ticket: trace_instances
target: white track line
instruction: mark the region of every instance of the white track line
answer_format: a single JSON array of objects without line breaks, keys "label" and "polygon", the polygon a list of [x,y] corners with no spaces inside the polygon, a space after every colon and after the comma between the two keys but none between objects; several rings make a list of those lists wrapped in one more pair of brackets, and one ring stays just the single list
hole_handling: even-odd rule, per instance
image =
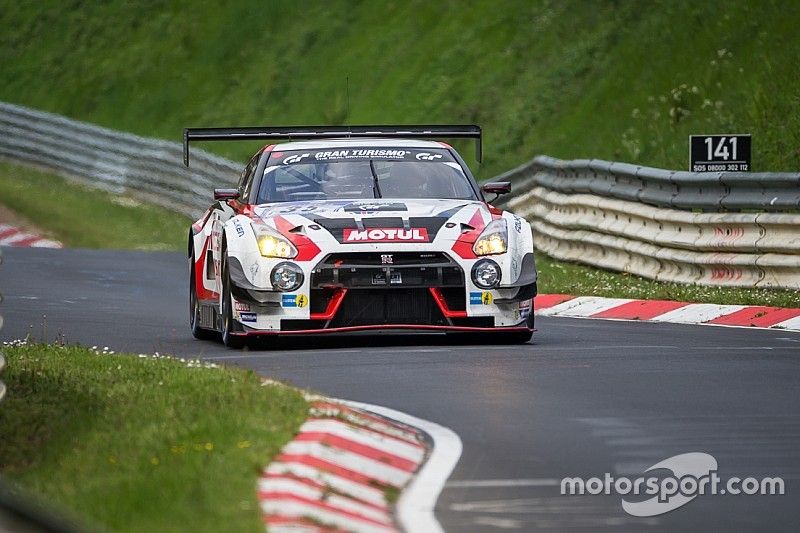
[{"label": "white track line", "polygon": [[685,306],[652,318],[651,320],[657,322],[682,323],[687,323],[694,324],[707,322],[722,316],[730,314],[747,307],[742,305],[697,304],[690,304]]},{"label": "white track line", "polygon": [[408,486],[402,493],[397,504],[397,517],[402,527],[408,532],[439,533],[444,532],[434,514],[436,502],[448,478],[458,462],[463,448],[461,440],[455,432],[436,423],[421,419],[396,410],[380,406],[350,401],[342,401],[350,406],[372,412],[422,430],[432,438],[433,444],[429,457]]}]

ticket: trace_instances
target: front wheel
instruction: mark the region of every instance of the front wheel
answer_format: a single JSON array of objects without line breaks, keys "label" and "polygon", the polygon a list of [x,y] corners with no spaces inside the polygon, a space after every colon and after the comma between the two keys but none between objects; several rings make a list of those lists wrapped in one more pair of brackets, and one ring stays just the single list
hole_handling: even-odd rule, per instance
[{"label": "front wheel", "polygon": [[227,266],[227,259],[223,250],[222,281],[222,303],[221,307],[222,327],[222,341],[225,346],[231,348],[242,348],[245,344],[243,337],[232,334],[238,329],[233,319],[232,304],[230,285],[230,279]]}]

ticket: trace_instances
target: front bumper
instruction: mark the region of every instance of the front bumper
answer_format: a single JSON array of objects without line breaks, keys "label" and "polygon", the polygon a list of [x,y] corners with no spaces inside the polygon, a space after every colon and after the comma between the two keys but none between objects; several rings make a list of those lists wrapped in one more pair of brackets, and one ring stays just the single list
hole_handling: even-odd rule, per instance
[{"label": "front bumper", "polygon": [[235,262],[231,262],[232,293],[234,297],[234,318],[242,325],[242,335],[315,333],[386,329],[457,331],[475,331],[524,330],[532,309],[532,299],[536,292],[535,269],[532,276],[521,276],[517,284],[492,290],[482,290],[474,286],[468,275],[470,265],[455,261],[447,254],[440,252],[410,252],[387,254],[376,253],[340,253],[330,254],[305,270],[305,282],[298,291],[292,293],[258,290],[236,271],[241,269]]}]

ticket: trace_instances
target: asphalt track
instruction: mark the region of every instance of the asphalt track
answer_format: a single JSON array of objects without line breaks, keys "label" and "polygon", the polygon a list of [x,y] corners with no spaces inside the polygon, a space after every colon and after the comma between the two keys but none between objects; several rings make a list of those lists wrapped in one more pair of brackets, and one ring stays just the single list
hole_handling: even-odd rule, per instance
[{"label": "asphalt track", "polygon": [[[449,345],[440,336],[381,335],[299,339],[248,352],[231,351],[217,343],[192,340],[187,327],[185,259],[178,253],[34,249],[5,249],[0,275],[5,323],[0,335],[3,340],[32,336],[64,334],[68,342],[107,346],[119,351],[172,353],[250,367],[262,373],[333,396],[387,406],[449,427],[462,437],[464,452],[438,503],[435,513],[446,529],[456,531],[517,529],[584,530],[797,530],[800,511],[800,334],[781,331],[555,318],[539,318],[534,343],[520,347]],[[619,496],[561,496],[558,483],[563,476],[639,475],[650,466],[675,454],[706,451],[718,460],[720,477],[781,476],[787,485],[784,496],[700,496],[682,508],[657,517],[635,518],[622,512]]]}]

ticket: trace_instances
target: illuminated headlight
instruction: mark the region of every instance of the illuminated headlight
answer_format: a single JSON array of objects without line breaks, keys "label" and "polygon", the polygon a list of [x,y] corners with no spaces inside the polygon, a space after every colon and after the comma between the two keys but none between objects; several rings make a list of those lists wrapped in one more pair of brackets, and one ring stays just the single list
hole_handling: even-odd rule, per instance
[{"label": "illuminated headlight", "polygon": [[288,262],[283,262],[275,266],[272,271],[270,277],[273,287],[281,291],[293,291],[301,286],[304,278],[303,273],[299,266]]},{"label": "illuminated headlight", "polygon": [[256,230],[257,241],[260,252],[262,256],[276,258],[292,258],[296,256],[298,252],[291,242],[271,228],[267,227],[261,227]]},{"label": "illuminated headlight", "polygon": [[476,262],[472,269],[471,273],[472,279],[476,286],[483,289],[490,289],[495,287],[500,283],[501,277],[501,270],[498,264],[489,259],[483,259]]},{"label": "illuminated headlight", "polygon": [[476,241],[473,246],[473,251],[477,256],[481,256],[501,254],[507,251],[507,227],[505,219],[497,219],[489,223]]}]

